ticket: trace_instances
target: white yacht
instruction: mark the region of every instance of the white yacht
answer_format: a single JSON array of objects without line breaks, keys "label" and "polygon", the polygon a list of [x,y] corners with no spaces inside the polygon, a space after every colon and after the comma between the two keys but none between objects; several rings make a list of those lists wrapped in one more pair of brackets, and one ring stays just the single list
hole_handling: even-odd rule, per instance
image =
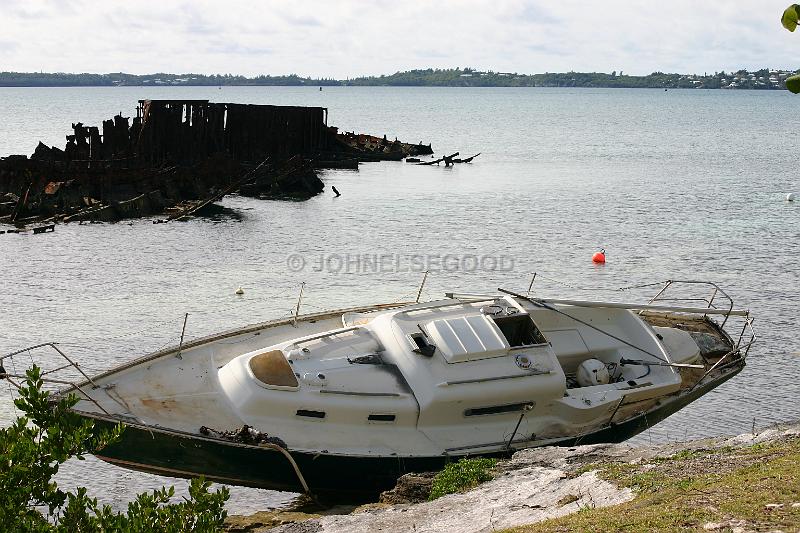
[{"label": "white yacht", "polygon": [[[664,306],[655,301],[645,304],[539,299],[500,290],[494,295],[447,295],[446,299],[422,303],[377,305],[306,315],[249,326],[200,339],[144,357],[66,387],[59,394],[74,393],[81,398],[74,410],[102,427],[122,422],[127,426],[120,441],[100,451],[98,457],[122,467],[181,477],[201,476],[228,484],[341,496],[386,490],[405,472],[433,470],[464,456],[502,456],[527,447],[622,441],[646,429],[741,372],[754,337],[749,312],[730,308]],[[732,337],[724,328],[736,319],[744,325]],[[17,384],[21,376],[6,375]]]}]

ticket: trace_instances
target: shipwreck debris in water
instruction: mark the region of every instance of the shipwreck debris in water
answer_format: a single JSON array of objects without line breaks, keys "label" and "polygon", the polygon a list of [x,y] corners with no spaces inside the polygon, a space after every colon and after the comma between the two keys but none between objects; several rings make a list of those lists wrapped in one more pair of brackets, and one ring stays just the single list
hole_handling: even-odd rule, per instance
[{"label": "shipwreck debris in water", "polygon": [[146,216],[167,215],[167,220],[189,216],[227,195],[236,192],[250,197],[306,199],[320,193],[324,187],[315,170],[319,168],[358,168],[358,162],[396,159],[432,151],[429,145],[413,145],[366,135],[340,134],[337,128],[327,126],[327,108],[311,107],[213,103],[206,100],[140,100],[134,119],[118,115],[103,122],[101,127],[74,123],[63,150],[40,143],[31,157],[14,155],[0,159],[0,222],[22,226],[36,222],[109,221]]},{"label": "shipwreck debris in water", "polygon": [[446,155],[438,159],[430,161],[422,162],[417,158],[407,158],[406,162],[413,162],[425,166],[438,165],[444,161],[446,168],[458,163],[470,163],[481,154],[479,153],[466,158],[458,158],[459,152],[457,152],[450,155]]},{"label": "shipwreck debris in water", "polygon": [[336,133],[335,139],[339,147],[354,155],[361,161],[400,161],[409,156],[428,155],[433,154],[432,145],[403,143],[396,138],[390,142],[385,134],[382,138],[376,136],[346,132],[342,134]]}]

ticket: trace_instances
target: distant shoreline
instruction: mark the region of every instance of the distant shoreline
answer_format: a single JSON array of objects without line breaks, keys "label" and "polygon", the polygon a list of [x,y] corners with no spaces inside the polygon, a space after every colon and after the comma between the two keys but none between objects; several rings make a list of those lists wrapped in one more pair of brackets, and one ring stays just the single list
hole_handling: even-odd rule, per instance
[{"label": "distant shoreline", "polygon": [[[526,89],[543,89],[566,88],[589,89],[635,89],[664,91],[664,89],[679,90],[694,90],[694,88],[672,87],[629,87],[607,86],[581,86],[577,87],[563,86],[492,86],[488,85],[480,86],[456,86],[434,85],[351,85],[343,84],[337,85],[321,86],[325,88],[353,88],[357,87],[368,88],[430,88],[489,89],[495,88]],[[92,89],[97,88],[104,89],[120,87],[125,88],[151,88],[155,87],[166,88],[186,87],[190,88],[217,87],[216,85],[162,85],[158,86],[146,85],[119,85],[115,86],[103,85],[6,85],[0,84],[0,89],[70,89],[83,88]],[[263,85],[227,84],[218,87],[304,87],[315,90],[319,86],[311,85],[281,85],[275,84]],[[765,89],[745,88],[740,88],[736,90],[761,91]],[[711,90],[715,91],[720,89],[699,88],[705,90]]]},{"label": "distant shoreline", "polygon": [[694,89],[732,89],[785,90],[785,80],[795,71],[762,69],[755,71],[741,70],[733,73],[673,74],[658,72],[643,76],[633,76],[621,73],[580,73],[576,72],[533,74],[524,74],[466,69],[428,69],[399,72],[389,75],[363,77],[341,80],[325,78],[318,79],[293,75],[278,76],[264,75],[252,77],[228,75],[176,74],[161,73],[138,75],[122,73],[94,74],[0,72],[0,87],[13,88],[61,87],[66,88],[89,87],[162,87],[269,86],[319,87],[344,86],[435,87],[526,87],[607,88]]}]

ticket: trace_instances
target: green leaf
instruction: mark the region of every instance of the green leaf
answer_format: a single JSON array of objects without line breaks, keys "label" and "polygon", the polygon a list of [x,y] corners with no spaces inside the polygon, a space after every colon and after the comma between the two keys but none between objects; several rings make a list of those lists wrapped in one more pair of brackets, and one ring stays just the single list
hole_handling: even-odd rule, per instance
[{"label": "green leaf", "polygon": [[786,88],[791,92],[795,94],[800,93],[800,74],[796,74],[786,79]]},{"label": "green leaf", "polygon": [[781,20],[782,26],[791,32],[794,32],[800,22],[800,6],[797,4],[793,4],[784,11]]}]

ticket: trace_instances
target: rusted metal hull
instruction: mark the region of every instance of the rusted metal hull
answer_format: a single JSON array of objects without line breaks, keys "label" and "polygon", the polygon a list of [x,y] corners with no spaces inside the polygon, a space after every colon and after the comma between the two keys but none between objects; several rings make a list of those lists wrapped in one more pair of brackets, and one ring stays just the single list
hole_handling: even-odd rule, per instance
[{"label": "rusted metal hull", "polygon": [[[314,168],[336,168],[357,169],[359,160],[368,161],[399,159],[411,153],[430,151],[430,146],[393,142],[367,135],[353,137],[337,134],[337,128],[327,126],[327,108],[216,103],[205,100],[140,100],[134,119],[119,115],[102,123],[102,127],[74,123],[64,149],[39,144],[32,155],[0,158],[0,223],[24,224],[37,221],[97,220],[108,221],[163,214],[189,201],[199,206],[218,199],[221,193],[240,191],[253,197],[306,199],[320,193],[324,187]],[[268,163],[254,179],[239,183],[259,162]]]},{"label": "rusted metal hull", "polygon": [[[379,161],[388,160],[399,161],[409,156],[428,155],[433,153],[431,145],[405,143],[398,140],[389,141],[386,136],[382,138],[370,135],[347,132],[343,133],[336,133],[335,138],[336,143],[334,146],[353,155],[362,161]],[[335,128],[331,128],[333,132],[337,132]]]}]

